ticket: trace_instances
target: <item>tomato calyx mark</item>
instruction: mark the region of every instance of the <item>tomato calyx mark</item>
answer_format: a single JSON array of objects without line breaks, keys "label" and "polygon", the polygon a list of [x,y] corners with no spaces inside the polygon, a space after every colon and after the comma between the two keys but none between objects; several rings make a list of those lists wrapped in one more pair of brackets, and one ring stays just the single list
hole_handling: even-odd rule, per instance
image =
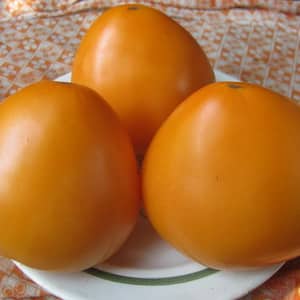
[{"label": "tomato calyx mark", "polygon": [[128,10],[137,10],[140,8],[136,6],[130,6],[129,5]]},{"label": "tomato calyx mark", "polygon": [[242,86],[238,84],[233,83],[229,83],[228,86],[230,88],[237,89],[242,88]]}]

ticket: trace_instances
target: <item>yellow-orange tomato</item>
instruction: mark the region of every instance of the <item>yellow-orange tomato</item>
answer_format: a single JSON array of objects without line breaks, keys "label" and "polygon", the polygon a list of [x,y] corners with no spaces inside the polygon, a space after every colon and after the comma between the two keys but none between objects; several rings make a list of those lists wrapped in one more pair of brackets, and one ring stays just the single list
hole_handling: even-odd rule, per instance
[{"label": "yellow-orange tomato", "polygon": [[72,71],[72,81],[85,85],[95,90],[104,97],[118,114],[126,126],[132,139],[136,153],[143,154],[154,134],[161,124],[180,102],[193,92],[204,85],[214,81],[214,75],[206,56],[200,47],[190,34],[178,24],[158,10],[138,4],[116,6],[109,10],[96,20],[84,37],[76,54]]},{"label": "yellow-orange tomato", "polygon": [[117,251],[131,231],[136,221],[139,205],[139,199],[137,172],[134,154],[128,135],[124,132],[116,115],[103,99],[92,90],[78,85],[43,81],[32,85],[9,97],[0,106],[0,253],[34,268],[54,270],[81,270],[104,260]]},{"label": "yellow-orange tomato", "polygon": [[241,268],[266,265],[280,262],[300,255],[300,136],[300,109],[296,104],[277,94],[261,87],[244,83],[215,83],[197,91],[175,110],[160,129],[150,145],[143,166],[143,195],[148,216],[153,225],[162,236],[177,248],[199,262],[214,268]]}]

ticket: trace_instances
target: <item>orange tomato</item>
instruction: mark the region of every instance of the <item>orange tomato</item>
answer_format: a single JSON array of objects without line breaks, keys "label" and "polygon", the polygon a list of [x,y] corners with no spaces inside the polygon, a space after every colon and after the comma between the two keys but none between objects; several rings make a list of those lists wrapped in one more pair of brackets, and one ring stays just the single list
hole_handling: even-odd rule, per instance
[{"label": "orange tomato", "polygon": [[226,82],[208,85],[192,95],[174,111],[157,133],[150,146],[143,165],[143,196],[148,217],[161,236],[187,255],[201,263],[218,269],[255,267],[281,262],[300,255],[300,155],[300,109],[296,104],[269,90],[251,84]]},{"label": "orange tomato", "polygon": [[0,113],[0,253],[34,268],[53,270],[81,270],[106,259],[118,250],[131,231],[136,221],[139,207],[138,176],[134,154],[128,135],[124,132],[116,115],[103,99],[92,90],[78,85],[43,81],[32,85],[9,97],[1,104]]},{"label": "orange tomato", "polygon": [[143,154],[155,132],[166,118],[183,99],[199,88],[214,81],[214,75],[206,56],[201,48],[190,34],[178,24],[162,13],[152,8],[137,4],[117,6],[111,9],[98,18],[85,35],[75,56],[72,72],[72,81],[90,87],[103,96],[118,114],[128,130],[131,137],[137,154]]}]

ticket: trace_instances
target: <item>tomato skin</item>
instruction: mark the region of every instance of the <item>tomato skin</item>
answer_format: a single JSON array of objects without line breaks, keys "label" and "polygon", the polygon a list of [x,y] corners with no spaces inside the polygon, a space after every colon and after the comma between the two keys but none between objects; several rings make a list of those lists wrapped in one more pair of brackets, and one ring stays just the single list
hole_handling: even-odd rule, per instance
[{"label": "tomato skin", "polygon": [[137,154],[143,154],[156,131],[169,114],[174,110],[177,105],[193,92],[204,85],[214,81],[214,74],[205,54],[197,43],[188,32],[164,14],[152,8],[137,4],[117,6],[107,11],[95,21],[84,37],[76,54],[72,70],[72,81],[89,87],[95,90],[104,97],[118,114],[124,123],[131,137]]},{"label": "tomato skin", "polygon": [[0,253],[33,268],[50,270],[78,271],[92,266],[106,259],[118,250],[131,231],[136,221],[139,208],[139,191],[137,169],[133,149],[127,134],[123,129],[117,116],[102,98],[92,90],[78,85],[42,81],[26,88],[7,98],[0,106]]},{"label": "tomato skin", "polygon": [[175,110],[162,126],[150,145],[143,164],[142,187],[145,208],[149,219],[161,236],[190,257],[203,264],[220,269],[235,269],[262,266],[281,262],[300,255],[300,155],[300,109],[296,104],[279,95],[261,87],[244,83],[215,83],[202,88],[191,96]]}]

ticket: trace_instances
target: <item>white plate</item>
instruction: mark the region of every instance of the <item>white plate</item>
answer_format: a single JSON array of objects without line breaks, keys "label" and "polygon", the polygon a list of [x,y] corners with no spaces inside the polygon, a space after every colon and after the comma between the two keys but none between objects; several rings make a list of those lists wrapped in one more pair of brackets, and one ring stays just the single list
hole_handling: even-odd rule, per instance
[{"label": "white plate", "polygon": [[[66,300],[154,300],[217,300],[234,299],[245,294],[266,280],[279,269],[281,265],[277,265],[266,268],[240,272],[218,271],[207,268],[194,262],[181,254],[158,237],[146,219],[141,217],[134,232],[119,253],[107,262],[84,272],[66,274],[54,272],[48,272],[32,269],[18,263],[17,264],[29,277],[52,293]],[[216,71],[217,81],[238,81],[223,73]],[[57,81],[70,81],[70,73],[58,78]]]}]

